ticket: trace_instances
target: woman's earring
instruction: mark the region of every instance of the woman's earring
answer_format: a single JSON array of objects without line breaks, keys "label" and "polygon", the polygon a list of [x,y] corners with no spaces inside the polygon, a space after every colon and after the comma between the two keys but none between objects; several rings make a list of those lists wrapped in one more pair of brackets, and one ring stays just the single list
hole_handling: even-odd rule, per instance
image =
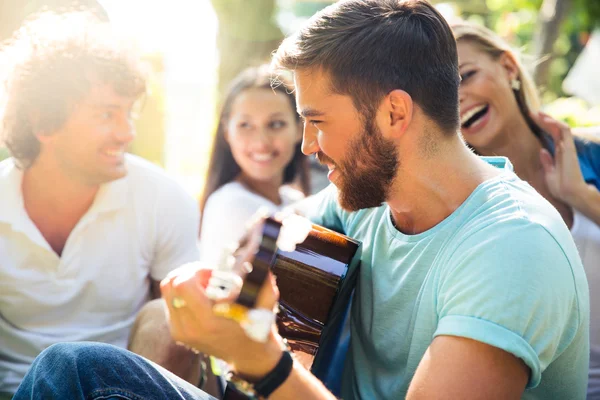
[{"label": "woman's earring", "polygon": [[510,83],[513,90],[518,91],[519,91],[521,87],[521,83],[520,81],[516,79],[512,79]]}]

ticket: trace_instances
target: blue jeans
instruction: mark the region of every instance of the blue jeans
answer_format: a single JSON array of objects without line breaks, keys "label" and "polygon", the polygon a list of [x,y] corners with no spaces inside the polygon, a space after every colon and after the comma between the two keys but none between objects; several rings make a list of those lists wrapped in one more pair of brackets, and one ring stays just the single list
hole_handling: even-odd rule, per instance
[{"label": "blue jeans", "polygon": [[214,398],[157,365],[131,352],[107,344],[84,342],[80,343],[62,343],[53,345],[41,353],[36,359],[18,389],[13,400],[32,399],[51,400],[55,399],[116,400],[180,399],[191,400],[209,400]]}]

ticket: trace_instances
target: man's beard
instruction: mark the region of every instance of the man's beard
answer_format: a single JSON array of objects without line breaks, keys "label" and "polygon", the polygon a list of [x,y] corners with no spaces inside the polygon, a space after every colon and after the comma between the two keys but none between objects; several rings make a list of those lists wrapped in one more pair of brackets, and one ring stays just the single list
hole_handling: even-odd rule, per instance
[{"label": "man's beard", "polygon": [[348,211],[352,211],[379,206],[387,200],[389,192],[399,167],[399,158],[394,143],[388,139],[384,138],[380,130],[374,124],[374,118],[365,118],[364,130],[358,137],[350,142],[349,149],[346,156],[339,164],[335,164],[328,156],[321,152],[317,156],[320,162],[326,161],[333,164],[340,174],[338,182],[338,199],[341,207]]}]

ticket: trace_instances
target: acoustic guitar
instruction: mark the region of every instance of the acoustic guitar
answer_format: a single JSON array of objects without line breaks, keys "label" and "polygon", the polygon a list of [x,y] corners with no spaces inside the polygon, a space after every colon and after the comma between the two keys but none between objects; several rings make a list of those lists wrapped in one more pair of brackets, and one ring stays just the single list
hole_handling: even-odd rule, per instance
[{"label": "acoustic guitar", "polygon": [[[358,274],[360,259],[360,242],[320,226],[313,224],[305,240],[295,246],[295,251],[283,251],[277,248],[277,242],[282,226],[281,222],[269,217],[255,229],[235,254],[237,264],[252,265],[251,271],[246,276],[239,296],[229,311],[230,317],[240,320],[240,313],[254,308],[259,290],[267,277],[269,269],[275,274],[280,293],[279,312],[275,318],[279,332],[287,342],[296,359],[309,369],[335,394],[339,394],[340,377],[349,339],[348,327],[349,307]],[[222,400],[250,399],[229,382]]]}]

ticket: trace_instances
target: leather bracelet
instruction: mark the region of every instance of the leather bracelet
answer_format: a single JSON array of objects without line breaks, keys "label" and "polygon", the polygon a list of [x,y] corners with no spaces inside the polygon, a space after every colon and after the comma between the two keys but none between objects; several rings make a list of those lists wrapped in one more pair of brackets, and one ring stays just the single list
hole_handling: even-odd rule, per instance
[{"label": "leather bracelet", "polygon": [[275,367],[265,376],[259,381],[253,384],[254,389],[257,394],[265,398],[267,398],[278,388],[283,384],[290,374],[293,368],[293,359],[289,351],[283,351],[281,358]]}]

